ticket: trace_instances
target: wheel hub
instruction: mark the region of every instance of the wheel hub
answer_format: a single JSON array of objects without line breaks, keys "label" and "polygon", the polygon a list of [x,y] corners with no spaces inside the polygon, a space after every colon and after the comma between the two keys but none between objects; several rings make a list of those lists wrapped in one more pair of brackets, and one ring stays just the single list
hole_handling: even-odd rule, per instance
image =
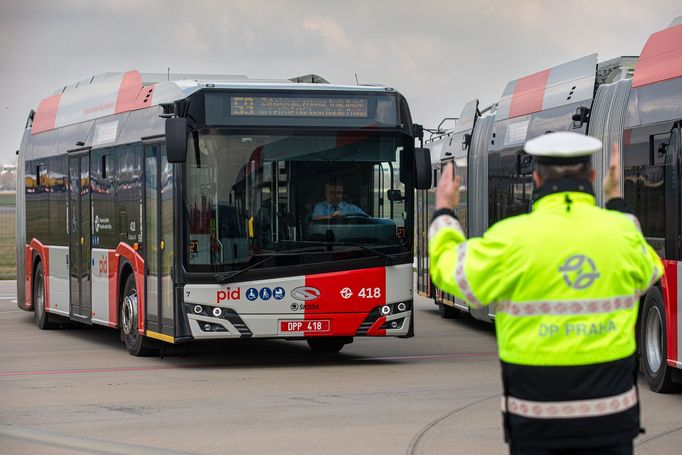
[{"label": "wheel hub", "polygon": [[36,318],[39,319],[43,318],[45,298],[43,280],[42,275],[39,275],[37,280],[36,287],[35,306],[34,310],[36,313]]},{"label": "wheel hub", "polygon": [[652,306],[647,314],[646,333],[646,342],[645,344],[647,364],[651,372],[656,373],[660,369],[662,361],[662,320],[658,308]]},{"label": "wheel hub", "polygon": [[122,316],[122,327],[125,334],[129,336],[132,336],[136,334],[137,312],[137,295],[133,294],[125,297],[123,301]]}]

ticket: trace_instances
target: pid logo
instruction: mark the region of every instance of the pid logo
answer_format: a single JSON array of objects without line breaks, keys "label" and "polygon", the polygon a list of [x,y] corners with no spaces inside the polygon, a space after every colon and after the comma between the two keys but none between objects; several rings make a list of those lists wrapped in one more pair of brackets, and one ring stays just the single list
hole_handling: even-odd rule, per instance
[{"label": "pid logo", "polygon": [[241,296],[241,288],[232,289],[228,286],[226,289],[217,291],[216,303],[220,303],[222,301],[236,301],[240,300]]}]

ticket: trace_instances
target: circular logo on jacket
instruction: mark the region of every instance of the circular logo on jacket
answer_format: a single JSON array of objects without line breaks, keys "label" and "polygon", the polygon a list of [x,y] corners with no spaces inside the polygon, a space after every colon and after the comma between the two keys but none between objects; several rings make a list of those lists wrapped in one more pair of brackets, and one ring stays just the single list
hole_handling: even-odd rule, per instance
[{"label": "circular logo on jacket", "polygon": [[580,290],[585,289],[592,285],[596,279],[600,277],[600,275],[593,260],[585,255],[573,255],[567,259],[559,269],[559,272],[562,273],[564,280],[569,287]]}]

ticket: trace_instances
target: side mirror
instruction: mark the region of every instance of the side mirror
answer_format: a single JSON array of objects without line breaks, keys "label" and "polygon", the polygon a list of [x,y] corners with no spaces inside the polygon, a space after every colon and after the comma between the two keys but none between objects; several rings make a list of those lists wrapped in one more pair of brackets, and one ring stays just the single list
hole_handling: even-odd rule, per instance
[{"label": "side mirror", "polygon": [[389,201],[394,202],[399,202],[403,201],[403,197],[400,190],[394,189],[392,190],[387,190],[387,197]]},{"label": "side mirror", "polygon": [[572,117],[573,125],[572,124],[573,129],[577,129],[582,127],[585,123],[589,121],[590,113],[590,109],[586,107],[582,106],[577,108],[575,113]]},{"label": "side mirror", "polygon": [[415,188],[424,190],[432,188],[432,170],[430,152],[429,148],[414,148],[414,160],[415,182]]},{"label": "side mirror", "polygon": [[520,153],[517,158],[517,175],[527,175],[532,174],[533,170],[533,156],[525,153]]},{"label": "side mirror", "polygon": [[167,158],[169,163],[184,163],[186,160],[187,149],[188,127],[187,118],[167,118],[165,126],[166,132],[166,142]]},{"label": "side mirror", "polygon": [[472,136],[473,135],[469,133],[465,133],[463,137],[462,145],[461,149],[464,150],[466,150],[471,144]]}]

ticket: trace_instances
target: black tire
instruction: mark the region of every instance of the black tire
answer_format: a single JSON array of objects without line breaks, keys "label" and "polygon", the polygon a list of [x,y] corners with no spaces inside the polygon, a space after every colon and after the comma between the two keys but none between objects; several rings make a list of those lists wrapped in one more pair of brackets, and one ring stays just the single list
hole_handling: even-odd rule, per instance
[{"label": "black tire", "polygon": [[126,280],[120,303],[120,315],[121,337],[129,353],[134,356],[151,356],[159,354],[159,347],[151,340],[138,332],[138,318],[137,291],[135,283],[134,275],[130,274]]},{"label": "black tire", "polygon": [[443,303],[443,299],[438,290],[435,290],[434,295],[434,300],[437,304],[440,316],[445,319],[454,319],[462,317],[461,311],[453,306],[447,305]]},{"label": "black tire", "polygon": [[57,326],[51,319],[49,314],[45,310],[46,297],[45,280],[42,262],[39,262],[34,274],[33,283],[33,291],[32,295],[33,301],[34,317],[37,327],[42,330],[47,330],[56,328]]},{"label": "black tire", "polygon": [[461,313],[459,309],[450,306],[445,304],[441,300],[438,304],[439,313],[442,318],[447,319],[456,319],[461,317]]},{"label": "black tire", "polygon": [[663,298],[658,288],[653,287],[647,293],[642,310],[640,331],[641,335],[641,369],[651,390],[660,393],[667,393],[682,390],[682,385],[672,381],[672,369],[667,363],[667,342],[665,312]]},{"label": "black tire", "polygon": [[343,348],[345,344],[352,342],[352,339],[341,337],[318,337],[307,339],[307,343],[312,351],[318,353],[337,353]]}]

